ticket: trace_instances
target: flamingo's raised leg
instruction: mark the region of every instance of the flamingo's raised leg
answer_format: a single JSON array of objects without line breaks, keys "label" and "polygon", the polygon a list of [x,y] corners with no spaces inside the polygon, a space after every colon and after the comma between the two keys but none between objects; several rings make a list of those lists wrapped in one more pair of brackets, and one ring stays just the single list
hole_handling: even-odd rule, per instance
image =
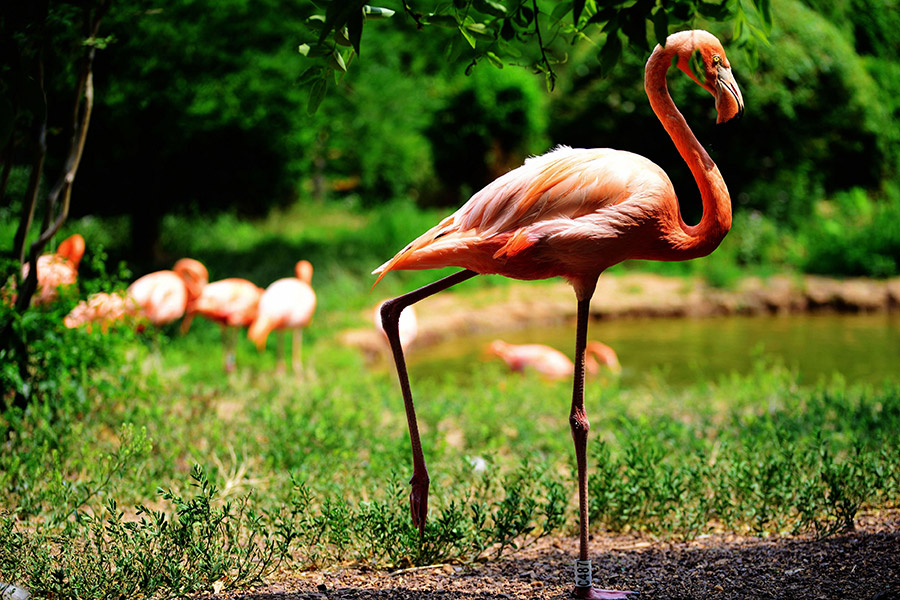
[{"label": "flamingo's raised leg", "polygon": [[429,478],[421,445],[415,411],[402,347],[399,335],[399,317],[404,308],[476,275],[473,271],[463,270],[433,283],[388,301],[382,305],[381,314],[383,329],[389,341],[397,371],[401,389],[404,400],[413,455],[413,474],[410,482],[412,487],[410,495],[411,516],[414,524],[419,530],[420,535],[424,534],[424,529],[427,516]]},{"label": "flamingo's raised leg", "polygon": [[627,591],[605,590],[592,587],[592,579],[591,564],[588,558],[588,500],[586,454],[588,433],[590,426],[584,407],[585,356],[590,302],[590,296],[578,300],[577,315],[575,358],[572,405],[569,420],[575,448],[578,476],[580,531],[579,558],[576,562],[574,597],[595,600],[619,600],[627,598],[637,592]]}]

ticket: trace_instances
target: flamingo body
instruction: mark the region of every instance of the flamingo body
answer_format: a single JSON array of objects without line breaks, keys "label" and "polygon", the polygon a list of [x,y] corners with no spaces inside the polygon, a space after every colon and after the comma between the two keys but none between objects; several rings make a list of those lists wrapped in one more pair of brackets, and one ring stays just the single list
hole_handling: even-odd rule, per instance
[{"label": "flamingo body", "polygon": [[494,340],[489,347],[489,351],[502,359],[512,371],[523,372],[527,369],[532,369],[548,379],[561,379],[571,377],[574,371],[574,364],[565,354],[549,346],[541,344],[527,344],[519,345],[507,343],[501,340]]},{"label": "flamingo body", "polygon": [[98,325],[104,333],[113,325],[124,320],[128,315],[133,314],[136,307],[133,301],[121,293],[111,293],[101,292],[92,295],[87,299],[78,303],[64,319],[64,324],[68,329],[85,326],[90,332],[94,325]]},{"label": "flamingo body", "polygon": [[197,297],[208,280],[208,272],[202,264],[192,259],[180,259],[172,270],[159,271],[147,274],[134,281],[127,289],[127,296],[136,304],[138,313],[144,316],[153,324],[159,326],[175,321],[184,315],[191,300]]},{"label": "flamingo body", "polygon": [[226,326],[243,327],[249,326],[255,320],[262,291],[259,287],[247,280],[239,278],[228,278],[210,283],[203,287],[198,297],[188,309],[189,312],[199,314],[208,319]]},{"label": "flamingo body", "polygon": [[[413,306],[408,306],[401,312],[399,320],[399,333],[401,346],[405,350],[409,347],[416,338],[418,334],[418,322],[416,313]],[[373,315],[373,320],[375,328],[387,339],[382,323],[381,316],[381,310],[384,300],[375,307]]]},{"label": "flamingo body", "polygon": [[[279,279],[268,286],[260,299],[257,317],[248,330],[248,338],[256,344],[259,351],[263,351],[269,334],[274,330],[283,331],[292,330],[292,363],[295,374],[300,374],[302,370],[302,331],[311,321],[316,308],[316,296],[311,286],[313,267],[309,261],[301,260],[295,264],[295,277]],[[283,348],[284,340],[280,338],[277,350],[278,371],[284,370]]]},{"label": "flamingo body", "polygon": [[[37,259],[37,288],[32,301],[35,305],[45,305],[53,302],[59,297],[59,288],[65,286],[72,285],[77,282],[78,269],[85,250],[85,240],[80,234],[74,234],[61,242],[55,253],[42,255]],[[27,277],[30,269],[30,263],[22,265],[22,278]]]},{"label": "flamingo body", "polygon": [[268,335],[274,330],[299,329],[307,327],[311,321],[316,307],[316,295],[309,284],[294,278],[282,278],[270,284],[260,298],[258,315],[248,331],[248,336],[257,346],[259,350],[264,349]]}]

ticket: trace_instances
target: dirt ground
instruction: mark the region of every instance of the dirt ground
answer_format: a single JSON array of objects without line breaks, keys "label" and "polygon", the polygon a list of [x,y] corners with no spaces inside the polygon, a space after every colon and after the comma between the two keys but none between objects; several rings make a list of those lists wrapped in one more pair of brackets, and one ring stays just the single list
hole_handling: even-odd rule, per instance
[{"label": "dirt ground", "polygon": [[[831,599],[900,600],[900,511],[858,517],[856,531],[820,540],[807,537],[773,537],[765,538],[713,535],[686,542],[659,541],[635,535],[593,534],[591,542],[595,584],[607,588],[635,590],[641,599],[694,600],[709,598],[727,600],[770,599]],[[570,597],[573,561],[577,553],[577,538],[542,539],[536,546],[478,565],[443,565],[385,573],[352,566],[302,573],[280,572],[261,588],[209,597],[218,600],[320,600],[348,599],[369,600],[565,599]]]}]

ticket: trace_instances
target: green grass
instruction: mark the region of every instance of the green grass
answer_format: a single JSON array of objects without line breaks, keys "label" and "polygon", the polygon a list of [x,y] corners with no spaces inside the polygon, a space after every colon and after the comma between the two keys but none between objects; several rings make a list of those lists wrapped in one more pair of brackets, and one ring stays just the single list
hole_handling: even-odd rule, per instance
[{"label": "green grass", "polygon": [[[172,597],[212,589],[239,589],[284,565],[298,569],[356,562],[384,568],[491,557],[557,533],[572,534],[576,525],[573,451],[568,426],[569,385],[507,375],[497,363],[474,364],[466,378],[449,375],[412,381],[432,483],[431,520],[422,539],[408,518],[409,445],[401,398],[393,373],[369,372],[359,354],[336,343],[337,334],[347,327],[370,326],[362,311],[379,299],[434,279],[434,272],[398,273],[371,292],[369,271],[439,216],[402,204],[371,211],[337,207],[315,217],[304,206],[252,225],[231,217],[168,220],[164,235],[171,257],[194,256],[207,263],[213,279],[242,275],[262,284],[289,274],[296,260],[307,257],[316,265],[317,315],[304,337],[304,379],[274,375],[274,352],[260,354],[241,336],[237,374],[224,376],[218,327],[199,319],[183,338],[172,327],[158,334],[104,334],[61,330],[59,320],[76,298],[64,298],[60,306],[14,319],[16,328],[38,352],[32,358],[32,404],[0,413],[0,572],[2,579],[26,586],[39,598]],[[822,536],[847,529],[859,512],[900,505],[900,387],[896,382],[877,387],[852,387],[838,379],[815,388],[799,386],[800,376],[761,360],[754,372],[674,389],[658,384],[634,388],[589,384],[587,402],[591,425],[591,515],[593,526],[620,531],[636,530],[663,537],[690,537],[722,529],[756,534],[805,533]],[[735,228],[734,244],[697,266],[726,286],[762,246],[789,253],[774,242],[778,232],[747,220]],[[82,293],[112,285],[100,260],[83,272]],[[8,362],[2,362],[3,385],[25,385]],[[479,278],[477,285],[504,285],[502,278]]]}]

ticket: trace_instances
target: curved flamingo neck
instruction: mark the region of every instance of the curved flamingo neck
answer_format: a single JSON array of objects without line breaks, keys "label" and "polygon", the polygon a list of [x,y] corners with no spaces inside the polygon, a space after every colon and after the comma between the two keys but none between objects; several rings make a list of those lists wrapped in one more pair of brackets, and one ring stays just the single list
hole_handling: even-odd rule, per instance
[{"label": "curved flamingo neck", "polygon": [[732,219],[730,197],[725,183],[717,167],[693,133],[669,94],[666,82],[666,75],[674,59],[681,60],[695,49],[692,36],[675,34],[669,38],[665,47],[657,46],[648,61],[645,70],[645,87],[652,109],[673,141],[679,153],[690,169],[698,186],[702,200],[703,214],[699,225],[687,225],[679,215],[680,232],[673,236],[671,250],[676,253],[667,257],[678,260],[705,256],[715,249],[730,229]]}]

